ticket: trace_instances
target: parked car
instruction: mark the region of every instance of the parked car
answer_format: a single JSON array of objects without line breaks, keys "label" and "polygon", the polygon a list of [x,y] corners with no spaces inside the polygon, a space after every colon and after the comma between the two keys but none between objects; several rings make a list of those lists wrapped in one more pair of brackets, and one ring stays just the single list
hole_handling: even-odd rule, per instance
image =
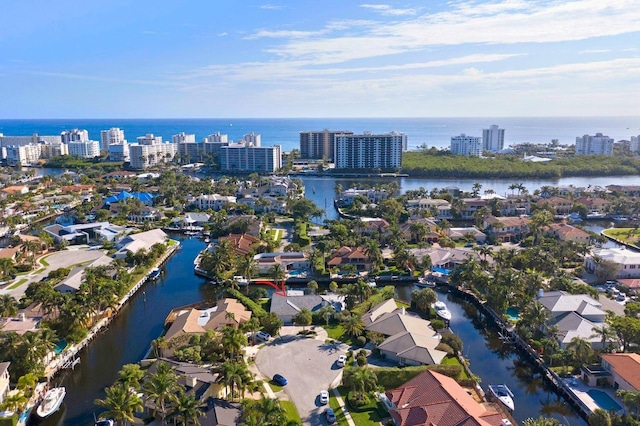
[{"label": "parked car", "polygon": [[319,400],[321,405],[324,405],[328,403],[329,399],[329,394],[327,390],[322,390],[320,393]]},{"label": "parked car", "polygon": [[336,416],[334,412],[331,408],[327,408],[324,410],[324,414],[326,419],[329,424],[333,424],[336,420]]},{"label": "parked car", "polygon": [[346,364],[347,359],[345,355],[340,355],[337,361],[337,365],[340,367],[344,367]]},{"label": "parked car", "polygon": [[271,335],[268,333],[264,331],[260,331],[255,334],[256,339],[264,341],[268,341],[271,339]]},{"label": "parked car", "polygon": [[626,295],[623,293],[619,293],[616,298],[616,301],[621,302],[625,301],[626,299]]},{"label": "parked car", "polygon": [[283,376],[279,374],[277,374],[273,376],[273,380],[276,384],[280,386],[284,386],[288,383],[287,379]]}]

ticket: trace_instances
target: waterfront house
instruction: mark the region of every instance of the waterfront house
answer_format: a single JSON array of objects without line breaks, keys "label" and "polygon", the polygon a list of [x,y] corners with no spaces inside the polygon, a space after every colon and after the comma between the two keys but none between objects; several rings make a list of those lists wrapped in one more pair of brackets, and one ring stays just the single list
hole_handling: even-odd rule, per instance
[{"label": "waterfront house", "polygon": [[596,197],[588,196],[590,197],[581,197],[576,200],[576,204],[577,203],[585,205],[591,214],[604,214],[608,212],[609,208],[612,204],[612,202],[604,198]]},{"label": "waterfront house", "polygon": [[271,299],[270,312],[275,313],[284,324],[292,324],[295,316],[303,309],[306,309],[313,313],[325,307],[331,307],[335,313],[339,313],[345,308],[344,301],[344,295],[331,294],[327,295],[309,295],[299,294],[289,291],[286,296],[274,293]]},{"label": "waterfront house", "polygon": [[595,386],[607,384],[615,390],[640,391],[640,355],[635,353],[606,353],[600,354],[601,360],[601,365],[590,365],[582,368],[582,378],[590,386]]},{"label": "waterfront house", "polygon": [[452,218],[451,211],[451,205],[449,201],[442,199],[421,198],[417,199],[408,200],[406,204],[406,209],[410,211],[429,211],[436,219],[440,220],[445,219],[449,220]]},{"label": "waterfront house", "polygon": [[461,201],[460,214],[460,218],[466,220],[474,220],[474,214],[481,209],[486,207],[489,208],[490,200],[478,197],[476,198],[463,198]]},{"label": "waterfront house", "polygon": [[[603,349],[603,345],[600,337],[596,335],[594,328],[605,326],[606,312],[602,309],[602,304],[589,296],[584,294],[573,295],[562,291],[553,291],[540,294],[537,301],[543,305],[550,313],[551,318],[550,325],[558,327],[557,338],[561,348],[565,348],[571,341],[574,337],[578,337],[591,343],[593,349]],[[612,342],[604,342],[607,345]]]},{"label": "waterfront house", "polygon": [[384,314],[389,313],[396,311],[398,307],[394,299],[388,299],[385,301],[381,302],[372,308],[366,313],[362,317],[363,322],[365,327],[371,324]]},{"label": "waterfront house", "polygon": [[[479,261],[484,258],[470,248],[448,248],[431,247],[427,248],[412,248],[408,251],[417,258],[421,263],[425,256],[429,256],[432,267],[444,270],[452,270],[457,266],[467,262],[469,258],[473,258]],[[487,261],[490,265],[493,262],[490,256],[488,256]]]},{"label": "waterfront house", "polygon": [[396,362],[401,365],[425,365],[440,364],[447,354],[443,351],[436,349],[440,342],[439,336],[430,326],[430,322],[419,317],[407,314],[404,309],[395,309],[394,311],[381,313],[390,309],[393,304],[385,302],[376,306],[362,317],[363,322],[369,323],[365,326],[365,331],[380,333],[387,338],[377,346],[382,356],[391,361]]},{"label": "waterfront house", "polygon": [[44,228],[44,231],[53,238],[56,243],[65,240],[70,244],[89,244],[90,242],[107,241],[114,241],[131,231],[131,230],[121,226],[112,224],[108,222],[93,222],[95,223],[79,224],[65,226],[58,224],[51,225]]},{"label": "waterfront house", "polygon": [[384,401],[396,426],[462,425],[487,426],[504,426],[503,417],[499,412],[488,409],[482,404],[478,402],[462,387],[453,379],[437,372],[426,370],[396,389],[386,391]]},{"label": "waterfront house", "polygon": [[619,192],[629,197],[636,197],[640,196],[640,185],[606,185],[607,190],[612,191]]},{"label": "waterfront house", "polygon": [[137,199],[145,205],[152,205],[154,196],[147,192],[130,192],[123,190],[116,195],[114,195],[109,197],[104,200],[104,204],[107,206],[113,203],[117,203],[125,201],[129,199]]},{"label": "waterfront house", "polygon": [[182,218],[182,222],[185,227],[198,226],[202,226],[208,222],[211,216],[206,213],[201,213],[189,212],[191,213],[186,213],[184,217]]},{"label": "waterfront house", "polygon": [[73,293],[79,290],[80,287],[84,281],[85,270],[90,267],[94,268],[102,266],[110,266],[113,260],[111,257],[104,255],[94,260],[87,264],[73,267],[66,278],[58,284],[54,286],[54,290],[55,290],[61,293]]},{"label": "waterfront house", "polygon": [[416,241],[418,236],[412,231],[413,229],[412,225],[417,224],[424,225],[427,231],[420,241],[432,243],[439,241],[440,235],[437,231],[437,225],[434,220],[421,217],[411,217],[404,223],[400,224],[399,229],[404,239],[408,241]]},{"label": "waterfront house", "polygon": [[601,248],[599,249],[593,249],[585,258],[585,270],[596,273],[599,267],[597,260],[595,259],[600,259],[616,263],[618,270],[616,278],[636,278],[640,277],[640,253],[624,248]]},{"label": "waterfront house", "polygon": [[303,270],[308,270],[310,267],[310,262],[307,253],[301,252],[277,252],[275,253],[261,253],[254,256],[254,257],[259,273],[266,274],[277,264],[282,265],[284,271]]},{"label": "waterfront house", "polygon": [[115,254],[116,258],[126,259],[128,253],[136,254],[141,249],[148,251],[154,244],[166,244],[169,239],[166,233],[160,229],[155,229],[135,234],[130,234],[118,242],[116,246],[118,250]]},{"label": "waterfront house", "polygon": [[1,192],[10,195],[23,195],[29,192],[29,188],[27,186],[23,185],[17,185],[13,186],[9,186],[2,189]]},{"label": "waterfront house", "polygon": [[342,191],[337,201],[341,207],[346,207],[351,206],[356,199],[360,198],[367,201],[364,203],[371,203],[378,204],[379,202],[388,198],[390,193],[384,189],[375,189],[371,188],[367,189],[360,189],[350,188]]},{"label": "waterfront house", "polygon": [[484,219],[483,224],[483,231],[489,235],[493,235],[497,239],[503,242],[518,241],[528,232],[529,228],[530,218],[525,216],[519,217],[497,217],[491,216]]},{"label": "waterfront house", "polygon": [[220,331],[226,326],[237,328],[248,321],[251,317],[251,311],[246,310],[244,306],[235,299],[231,298],[225,298],[217,301],[215,305],[207,307],[201,307],[197,308],[192,306],[183,307],[172,310],[165,321],[165,325],[170,324],[164,336],[165,341],[169,341],[186,334],[203,334],[208,330]]},{"label": "waterfront house", "polygon": [[364,253],[364,249],[360,247],[353,248],[345,246],[342,246],[331,254],[327,264],[328,268],[335,267],[340,269],[347,265],[355,265],[357,272],[368,272],[372,265],[369,256]]},{"label": "waterfront house", "polygon": [[218,211],[222,209],[226,204],[231,203],[236,203],[237,198],[234,196],[225,196],[217,194],[203,194],[195,197],[192,201],[196,208],[200,210],[210,210]]},{"label": "waterfront house", "polygon": [[0,404],[4,403],[4,399],[8,393],[10,388],[10,379],[9,370],[10,362],[1,362],[0,365]]},{"label": "waterfront house", "polygon": [[589,244],[591,238],[589,233],[581,229],[575,227],[571,225],[564,223],[554,223],[546,227],[545,234],[553,236],[561,241],[570,241],[578,243]]},{"label": "waterfront house", "polygon": [[540,208],[548,208],[552,210],[555,215],[567,215],[570,211],[573,206],[573,201],[569,199],[561,197],[555,196],[547,198],[541,198],[537,200],[536,205]]},{"label": "waterfront house", "polygon": [[363,225],[361,232],[361,234],[369,236],[386,234],[389,229],[389,225],[388,221],[382,218],[374,218],[362,217],[360,219]]}]

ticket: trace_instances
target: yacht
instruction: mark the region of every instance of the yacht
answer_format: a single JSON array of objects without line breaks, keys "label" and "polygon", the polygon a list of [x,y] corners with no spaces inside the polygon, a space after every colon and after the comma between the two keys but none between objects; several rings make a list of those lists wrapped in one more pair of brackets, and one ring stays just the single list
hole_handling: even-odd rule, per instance
[{"label": "yacht", "polygon": [[437,315],[441,318],[447,321],[450,321],[452,316],[445,303],[441,301],[438,301],[432,305],[435,310]]},{"label": "yacht", "polygon": [[153,280],[157,279],[160,275],[161,274],[161,270],[158,268],[154,268],[149,275],[149,279]]},{"label": "yacht", "polygon": [[65,387],[57,387],[51,389],[47,391],[42,401],[36,410],[37,416],[41,418],[46,418],[58,410],[62,403],[66,394],[66,390]]},{"label": "yacht", "polygon": [[510,410],[513,411],[514,407],[513,395],[507,385],[503,384],[495,384],[487,386],[491,394]]}]

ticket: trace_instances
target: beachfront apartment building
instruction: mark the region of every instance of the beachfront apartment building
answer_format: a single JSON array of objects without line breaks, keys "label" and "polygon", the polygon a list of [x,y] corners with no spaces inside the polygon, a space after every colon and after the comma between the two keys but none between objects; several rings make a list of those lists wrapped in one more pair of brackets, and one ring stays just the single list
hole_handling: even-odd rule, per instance
[{"label": "beachfront apartment building", "polygon": [[221,134],[220,132],[216,132],[207,136],[206,138],[203,138],[203,143],[228,143],[228,135],[226,134]]},{"label": "beachfront apartment building", "polygon": [[613,148],[614,140],[597,132],[595,136],[587,135],[586,134],[581,137],[576,137],[575,155],[604,155],[611,156],[613,153]]},{"label": "beachfront apartment building", "polygon": [[485,151],[496,152],[501,151],[504,147],[504,139],[505,131],[504,129],[500,129],[498,125],[492,125],[487,129],[483,129],[483,145],[482,149]]},{"label": "beachfront apartment building", "polygon": [[483,140],[482,137],[468,136],[463,133],[458,136],[451,137],[451,144],[450,149],[451,153],[456,155],[473,156],[481,156],[483,144]]},{"label": "beachfront apartment building", "polygon": [[126,141],[124,131],[119,128],[114,127],[107,130],[103,130],[99,133],[101,133],[101,143],[102,147],[106,147],[113,144],[122,144]]},{"label": "beachfront apartment building", "polygon": [[[153,138],[157,143],[149,144],[134,143],[129,145],[129,151],[130,167],[133,169],[143,169],[163,163],[171,161],[175,157],[177,150],[176,144],[170,143],[162,143],[162,137]],[[160,142],[157,142],[158,138]]]},{"label": "beachfront apartment building", "polygon": [[129,162],[130,160],[129,144],[125,139],[120,143],[115,143],[107,145],[102,145],[107,147],[109,153],[109,157],[111,161],[116,161]]},{"label": "beachfront apartment building", "polygon": [[196,142],[195,138],[195,134],[187,134],[183,132],[181,132],[177,134],[172,136],[172,143],[176,144],[181,143],[194,143]]},{"label": "beachfront apartment building", "polygon": [[334,157],[335,139],[336,135],[353,135],[353,132],[349,131],[333,131],[326,129],[319,131],[304,131],[300,132],[300,155],[302,159],[321,159],[325,158],[329,161],[333,161]]},{"label": "beachfront apartment building", "polygon": [[249,143],[238,143],[220,147],[219,159],[222,172],[243,172],[272,173],[282,168],[282,155],[281,146],[277,145],[266,147],[256,146]]},{"label": "beachfront apartment building", "polygon": [[251,132],[251,133],[243,135],[243,139],[239,142],[254,146],[255,147],[260,147],[261,145],[261,135],[253,132]]},{"label": "beachfront apartment building", "polygon": [[100,144],[98,141],[84,140],[75,140],[67,143],[68,151],[70,156],[76,156],[82,158],[92,158],[100,156]]},{"label": "beachfront apartment building", "polygon": [[407,145],[407,135],[399,132],[392,132],[385,134],[374,134],[370,132],[365,132],[362,134],[335,134],[334,161],[336,169],[379,169],[384,170],[397,169],[401,166],[402,158],[402,153]]},{"label": "beachfront apartment building", "polygon": [[81,130],[76,128],[76,129],[69,130],[61,132],[61,139],[63,143],[67,143],[78,141],[89,141],[88,130]]},{"label": "beachfront apartment building", "polygon": [[37,145],[26,145],[22,146],[8,146],[2,149],[5,151],[5,159],[8,166],[25,166],[37,163],[37,162],[41,157],[41,148]]}]

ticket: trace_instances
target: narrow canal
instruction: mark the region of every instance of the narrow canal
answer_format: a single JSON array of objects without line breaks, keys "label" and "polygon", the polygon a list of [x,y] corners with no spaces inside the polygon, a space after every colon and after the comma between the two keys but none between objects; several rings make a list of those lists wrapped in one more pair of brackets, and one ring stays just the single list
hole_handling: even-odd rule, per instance
[{"label": "narrow canal", "polygon": [[[537,418],[541,416],[557,418],[564,426],[584,426],[588,425],[563,400],[555,394],[552,388],[546,385],[539,374],[533,372],[529,364],[522,361],[514,350],[500,340],[495,329],[488,327],[474,306],[450,294],[438,291],[438,298],[445,302],[452,315],[450,327],[454,333],[460,337],[464,345],[463,354],[469,361],[472,372],[481,378],[481,386],[486,392],[488,384],[506,384],[514,394],[515,409],[513,415],[514,419],[520,424],[528,418]],[[410,300],[411,291],[416,288],[408,286],[397,288],[398,296],[403,300]]]},{"label": "narrow canal", "polygon": [[170,310],[176,307],[208,299],[215,300],[215,292],[205,281],[193,275],[193,260],[206,244],[195,238],[182,239],[178,237],[182,246],[166,263],[164,273],[157,282],[147,284],[135,295],[129,301],[109,326],[108,330],[99,335],[89,346],[80,353],[81,361],[74,370],[63,371],[53,383],[61,383],[68,390],[62,410],[41,424],[48,426],[59,425],[92,425],[94,421],[94,414],[104,410],[93,405],[95,398],[104,398],[104,388],[111,385],[117,377],[117,373],[123,364],[139,362],[148,351],[151,341],[159,336],[162,331],[164,321]]}]

